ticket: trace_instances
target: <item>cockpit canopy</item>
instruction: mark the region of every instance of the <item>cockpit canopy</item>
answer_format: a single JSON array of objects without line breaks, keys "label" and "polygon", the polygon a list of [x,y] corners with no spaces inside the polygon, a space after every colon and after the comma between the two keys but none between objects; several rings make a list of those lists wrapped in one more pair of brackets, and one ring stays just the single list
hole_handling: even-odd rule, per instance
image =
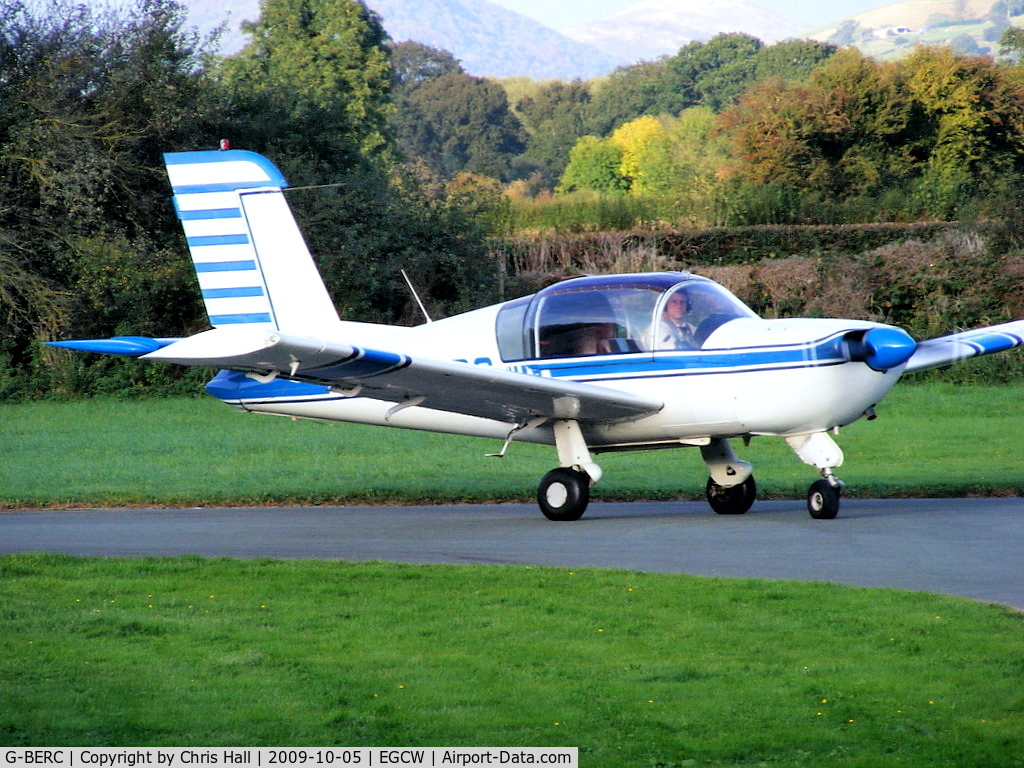
[{"label": "cockpit canopy", "polygon": [[757,316],[729,291],[711,280],[686,273],[641,274],[577,278],[553,285],[531,296],[506,304],[497,316],[497,339],[502,361],[511,361],[558,357],[649,352],[660,350],[700,349],[714,330],[730,320]]}]

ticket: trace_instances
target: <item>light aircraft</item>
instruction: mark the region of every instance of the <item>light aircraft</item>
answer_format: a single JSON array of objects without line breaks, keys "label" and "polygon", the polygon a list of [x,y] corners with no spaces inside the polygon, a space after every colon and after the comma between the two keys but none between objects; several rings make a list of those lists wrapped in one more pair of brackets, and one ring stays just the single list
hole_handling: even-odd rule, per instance
[{"label": "light aircraft", "polygon": [[549,286],[533,295],[411,327],[340,320],[283,194],[285,178],[269,160],[252,152],[229,149],[165,154],[165,163],[212,329],[184,338],[129,337],[53,342],[62,347],[222,370],[207,385],[210,394],[245,411],[504,439],[501,456],[515,440],[556,446],[559,465],[541,479],[537,495],[541,512],[552,521],[579,520],[602,473],[593,455],[603,452],[690,446],[699,448],[708,470],[706,499],[718,514],[745,514],[757,492],[750,463],[738,459],[729,440],[766,436],[782,437],[802,461],[821,472],[807,494],[808,511],[817,520],[836,517],[843,485],[834,474],[844,455],[830,434],[862,417],[873,418],[874,408],[904,373],[949,365],[974,356],[1003,351],[1024,344],[1024,319],[919,342],[898,327],[856,319],[761,319],[720,284],[686,272],[577,277]]}]

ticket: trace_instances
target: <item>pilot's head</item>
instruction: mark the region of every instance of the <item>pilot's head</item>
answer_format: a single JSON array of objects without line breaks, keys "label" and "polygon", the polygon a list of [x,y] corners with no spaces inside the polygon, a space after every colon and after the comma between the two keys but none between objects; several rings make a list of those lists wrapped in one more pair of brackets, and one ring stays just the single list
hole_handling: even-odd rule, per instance
[{"label": "pilot's head", "polygon": [[664,313],[667,318],[678,324],[681,323],[688,310],[688,300],[686,294],[682,291],[677,291],[668,298],[665,308]]}]

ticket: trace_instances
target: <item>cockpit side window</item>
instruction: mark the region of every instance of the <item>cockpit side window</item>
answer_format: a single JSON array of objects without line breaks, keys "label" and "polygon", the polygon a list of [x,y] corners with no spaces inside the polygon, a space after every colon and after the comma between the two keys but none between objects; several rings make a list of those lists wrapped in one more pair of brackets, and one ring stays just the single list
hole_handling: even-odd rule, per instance
[{"label": "cockpit side window", "polygon": [[601,343],[618,336],[619,328],[614,311],[606,296],[599,292],[557,293],[544,298],[537,314],[536,357],[554,357],[598,354]]},{"label": "cockpit side window", "polygon": [[530,304],[531,296],[506,303],[499,311],[496,320],[496,339],[501,359],[506,362],[522,360],[530,357],[529,350],[529,335],[525,326],[526,314]]}]

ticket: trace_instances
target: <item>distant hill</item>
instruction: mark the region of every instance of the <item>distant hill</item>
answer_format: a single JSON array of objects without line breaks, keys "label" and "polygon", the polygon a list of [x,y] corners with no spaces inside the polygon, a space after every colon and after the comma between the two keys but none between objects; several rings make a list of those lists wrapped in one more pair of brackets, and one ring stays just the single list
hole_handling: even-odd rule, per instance
[{"label": "distant hill", "polygon": [[[397,42],[413,40],[451,52],[471,75],[499,77],[527,76],[537,80],[591,78],[606,74],[616,67],[673,53],[693,40],[706,40],[722,32],[746,32],[768,43],[791,37],[810,38],[842,45],[853,45],[877,59],[901,55],[917,44],[950,44],[964,53],[996,53],[998,37],[1009,22],[1024,26],[1024,16],[1001,20],[995,9],[1024,8],[1024,0],[909,0],[881,5],[874,9],[807,31],[796,20],[768,11],[747,0],[643,0],[625,10],[586,25],[569,29],[563,34],[487,0],[366,0],[367,5],[381,15],[389,35]],[[223,51],[230,53],[242,48],[246,40],[238,28],[241,22],[259,17],[259,0],[182,0],[189,8],[192,23],[205,31],[228,19]]]},{"label": "distant hill", "polygon": [[[616,67],[673,53],[693,40],[705,40],[721,32],[746,32],[769,43],[799,33],[801,24],[742,0],[646,0],[626,10],[563,34],[487,0],[366,0],[368,6],[382,16],[386,30],[395,41],[413,40],[451,52],[471,75],[500,77],[527,76],[536,79],[587,79],[606,74]],[[182,0],[189,7],[191,22],[206,31],[227,20],[229,24],[222,42],[224,53],[236,52],[245,44],[245,37],[238,28],[242,21],[258,18],[259,0]]]},{"label": "distant hill", "polygon": [[[587,44],[569,38],[531,19],[484,0],[366,0],[366,5],[381,16],[388,34],[397,42],[412,40],[451,52],[471,75],[498,77],[527,76],[536,79],[587,79],[605,74],[626,61]],[[226,53],[232,53],[244,46],[246,39],[239,29],[241,22],[259,17],[259,0],[182,0],[189,9],[191,23],[206,31],[227,19],[228,25],[221,49]]]},{"label": "distant hill", "polygon": [[619,58],[630,61],[651,60],[665,54],[674,54],[683,46],[694,41],[703,41],[723,32],[744,32],[769,43],[798,35],[804,27],[799,21],[762,8],[745,0],[646,0],[624,10],[589,24],[566,30],[565,34],[575,40],[593,45]]},{"label": "distant hill", "polygon": [[991,0],[904,0],[878,7],[805,32],[804,36],[841,45],[852,45],[874,58],[889,58],[903,55],[917,45],[949,44],[962,53],[994,55],[998,53],[998,40],[1005,28],[1011,24],[1021,26],[1024,16],[1008,16],[1006,8],[1023,8],[1023,3]]},{"label": "distant hill", "polygon": [[468,72],[475,75],[500,77],[525,76],[540,80],[555,79],[592,78],[609,72],[625,60],[588,44],[570,38],[536,21],[484,0],[366,0],[366,5],[379,13],[389,34],[396,41],[412,40],[452,52]]}]

